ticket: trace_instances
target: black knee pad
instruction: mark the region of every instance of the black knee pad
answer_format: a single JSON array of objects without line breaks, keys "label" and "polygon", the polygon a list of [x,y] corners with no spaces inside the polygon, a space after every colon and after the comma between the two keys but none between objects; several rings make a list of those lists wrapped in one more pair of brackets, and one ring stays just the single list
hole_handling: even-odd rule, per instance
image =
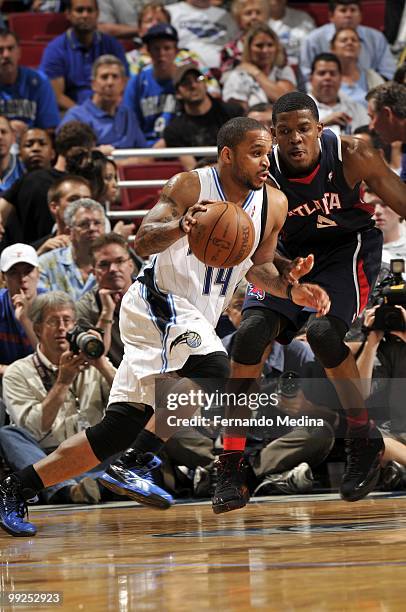
[{"label": "black knee pad", "polygon": [[269,343],[277,337],[286,326],[287,320],[281,317],[281,315],[266,308],[249,308],[244,311],[240,326],[237,331],[233,342],[231,354],[233,360],[239,364],[248,365],[254,365],[260,363],[264,352]]},{"label": "black knee pad", "polygon": [[227,354],[222,352],[215,352],[205,355],[191,355],[185,364],[177,373],[179,376],[192,379],[207,378],[228,379],[230,375],[230,363]]},{"label": "black knee pad", "polygon": [[130,446],[152,416],[153,412],[151,407],[138,404],[114,403],[108,407],[104,417],[99,423],[86,429],[86,436],[95,455],[101,462],[115,454],[125,450]]},{"label": "black knee pad", "polygon": [[220,352],[214,352],[207,355],[198,355],[190,356],[183,368],[176,372],[180,377],[190,379],[194,381],[206,392],[211,393],[224,388],[225,382],[230,378],[230,363],[229,358],[226,353]]},{"label": "black knee pad", "polygon": [[312,314],[307,327],[307,339],[315,355],[325,368],[334,368],[341,364],[346,358],[349,352],[349,348],[344,344],[343,340],[347,331],[347,325],[341,320],[337,318],[329,315],[317,318]]}]

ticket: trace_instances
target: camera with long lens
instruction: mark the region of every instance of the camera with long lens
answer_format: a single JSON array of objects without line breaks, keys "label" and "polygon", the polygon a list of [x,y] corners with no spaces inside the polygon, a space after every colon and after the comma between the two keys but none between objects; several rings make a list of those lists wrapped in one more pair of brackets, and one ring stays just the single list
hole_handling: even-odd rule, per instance
[{"label": "camera with long lens", "polygon": [[373,305],[379,305],[375,312],[375,319],[370,329],[384,331],[405,331],[406,327],[404,317],[402,311],[395,306],[400,305],[406,308],[406,285],[402,275],[405,270],[405,263],[403,259],[392,259],[390,262],[390,273],[376,286],[372,295],[373,301]]},{"label": "camera with long lens", "polygon": [[66,337],[69,343],[70,350],[77,355],[80,351],[89,358],[98,358],[102,356],[105,349],[103,341],[92,334],[88,333],[88,329],[85,329],[77,325],[72,330],[67,332]]},{"label": "camera with long lens", "polygon": [[296,397],[300,388],[300,377],[298,373],[291,370],[289,370],[282,373],[278,380],[277,390],[280,395],[285,398],[292,398]]}]

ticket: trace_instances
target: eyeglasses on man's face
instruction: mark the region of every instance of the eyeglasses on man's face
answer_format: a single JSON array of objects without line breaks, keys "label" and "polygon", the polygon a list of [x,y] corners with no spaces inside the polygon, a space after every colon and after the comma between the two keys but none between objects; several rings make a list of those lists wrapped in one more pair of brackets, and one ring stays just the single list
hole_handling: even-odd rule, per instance
[{"label": "eyeglasses on man's face", "polygon": [[85,230],[89,229],[92,225],[95,227],[99,227],[104,225],[104,220],[84,220],[78,223],[74,223],[73,226],[81,230]]},{"label": "eyeglasses on man's face", "polygon": [[62,326],[66,329],[70,329],[71,328],[75,325],[75,321],[73,318],[69,317],[60,317],[54,316],[44,321],[44,324],[51,328],[52,328],[56,329]]},{"label": "eyeglasses on man's face", "polygon": [[124,266],[124,264],[130,260],[130,257],[124,258],[125,257],[120,257],[110,261],[104,260],[99,261],[95,264],[95,268],[96,268],[103,271],[109,270],[112,265],[114,265],[120,268]]}]

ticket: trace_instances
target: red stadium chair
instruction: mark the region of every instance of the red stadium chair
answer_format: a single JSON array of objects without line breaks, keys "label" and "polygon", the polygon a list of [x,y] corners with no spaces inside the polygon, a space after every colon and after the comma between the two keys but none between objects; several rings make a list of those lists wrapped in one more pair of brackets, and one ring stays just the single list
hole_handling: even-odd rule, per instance
[{"label": "red stadium chair", "polygon": [[20,41],[21,56],[20,63],[22,66],[26,66],[32,68],[36,68],[40,65],[43,52],[46,46],[46,42],[36,41]]},{"label": "red stadium chair", "polygon": [[[123,166],[119,167],[120,180],[150,180],[169,179],[174,175],[185,170],[179,161],[173,161],[163,162],[159,161],[154,163]],[[121,188],[121,206],[112,206],[112,210],[130,210],[147,208],[151,208],[157,201],[161,188]]]},{"label": "red stadium chair", "polygon": [[49,40],[64,32],[70,25],[64,13],[9,13],[8,20],[9,29],[14,32],[21,41],[26,40],[35,40],[44,37]]}]

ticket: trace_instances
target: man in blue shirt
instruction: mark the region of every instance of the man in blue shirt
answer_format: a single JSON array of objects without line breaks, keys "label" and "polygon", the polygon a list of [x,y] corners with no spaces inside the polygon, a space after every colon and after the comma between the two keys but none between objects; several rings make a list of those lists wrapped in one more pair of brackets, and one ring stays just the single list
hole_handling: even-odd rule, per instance
[{"label": "man in blue shirt", "polygon": [[361,25],[362,16],[360,0],[340,0],[336,1],[330,0],[329,5],[329,13],[331,23],[323,25],[312,32],[303,40],[301,51],[301,59],[300,68],[306,79],[309,75],[314,57],[320,53],[331,51],[331,41],[336,31],[345,27],[350,27],[356,29],[362,44],[359,60],[360,68],[367,69],[371,68],[387,79],[392,79],[396,66],[387,41],[384,35],[376,29]]},{"label": "man in blue shirt", "polygon": [[66,110],[76,104],[80,104],[92,95],[91,84],[91,72],[94,61],[101,55],[110,54],[117,56],[128,70],[123,47],[115,38],[97,31],[97,23],[99,13],[96,0],[68,0],[66,15],[72,27],[51,41],[44,50],[40,68],[50,78],[60,108]]},{"label": "man in blue shirt", "polygon": [[0,195],[10,187],[24,172],[24,166],[16,154],[11,152],[11,147],[15,140],[13,131],[9,121],[6,117],[0,115]]},{"label": "man in blue shirt", "polygon": [[69,230],[71,241],[69,246],[55,249],[40,256],[39,261],[40,275],[39,286],[47,290],[64,290],[75,302],[85,293],[94,287],[96,282],[93,272],[93,263],[92,246],[96,239],[105,233],[105,215],[103,207],[97,202],[89,198],[82,198],[70,203],[64,211],[64,220]]},{"label": "man in blue shirt", "polygon": [[79,120],[91,126],[97,138],[97,145],[109,144],[116,148],[142,148],[148,146],[144,136],[139,126],[137,118],[133,110],[121,104],[122,96],[126,82],[124,65],[118,58],[112,55],[102,55],[95,62],[92,69],[92,86],[93,96],[81,104],[73,107],[67,111],[60,125],[72,120]]},{"label": "man in blue shirt", "polygon": [[124,95],[124,104],[135,111],[141,128],[147,140],[149,146],[153,146],[162,136],[164,129],[175,116],[176,102],[175,88],[172,80],[176,71],[175,59],[177,54],[177,43],[178,37],[175,29],[167,23],[160,23],[150,28],[143,38],[152,60],[152,65],[146,67],[131,78],[127,85]]},{"label": "man in blue shirt", "polygon": [[47,77],[39,71],[27,67],[19,66],[20,50],[15,34],[3,28],[0,32],[0,114],[6,116],[10,121],[15,132],[20,136],[28,125],[47,129],[55,128],[59,122],[59,115],[55,96]]},{"label": "man in blue shirt", "polygon": [[45,289],[37,289],[39,277],[39,264],[38,257],[33,247],[26,244],[16,243],[3,250],[0,260],[0,268],[5,280],[6,288],[0,289],[0,377],[4,374],[7,365],[32,353],[36,345],[37,340],[28,316],[28,307],[38,293],[43,293]]}]

